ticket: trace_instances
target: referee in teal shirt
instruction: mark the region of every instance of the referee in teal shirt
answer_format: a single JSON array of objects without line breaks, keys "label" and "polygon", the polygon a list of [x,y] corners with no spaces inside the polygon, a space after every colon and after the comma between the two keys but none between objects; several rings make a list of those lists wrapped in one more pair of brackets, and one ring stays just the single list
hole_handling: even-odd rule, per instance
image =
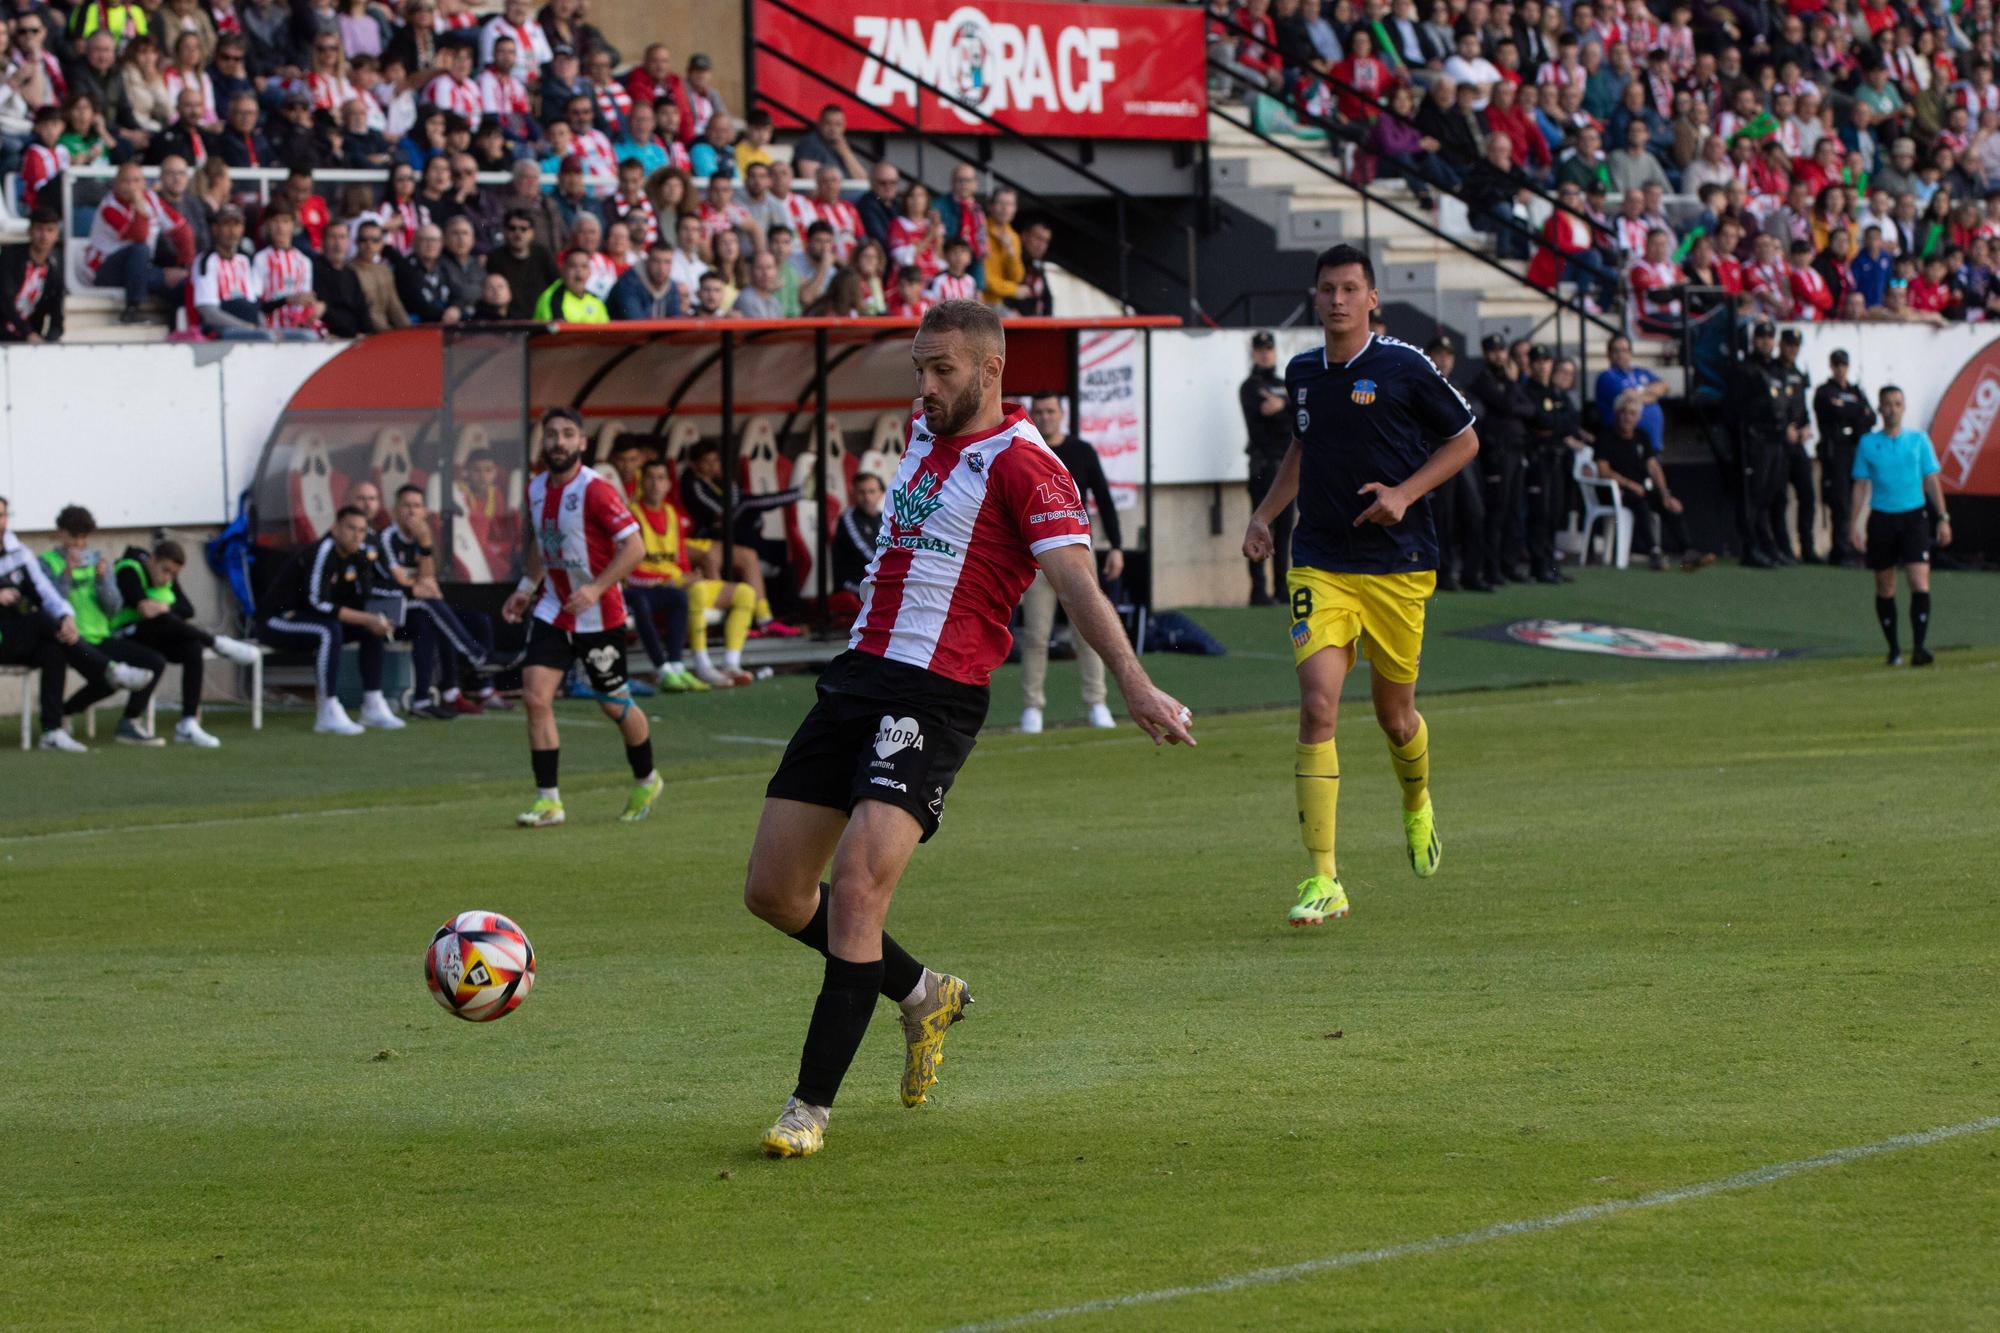
[{"label": "referee in teal shirt", "polygon": [[1932,442],[1923,431],[1902,428],[1906,400],[1901,390],[1890,385],[1879,392],[1880,428],[1861,437],[1852,471],[1852,544],[1866,552],[1866,562],[1874,577],[1878,619],[1888,644],[1888,666],[1902,664],[1895,596],[1897,567],[1906,570],[1911,590],[1912,666],[1928,666],[1934,659],[1925,645],[1930,616],[1930,579],[1931,515],[1937,517],[1936,545],[1949,546],[1951,530]]}]

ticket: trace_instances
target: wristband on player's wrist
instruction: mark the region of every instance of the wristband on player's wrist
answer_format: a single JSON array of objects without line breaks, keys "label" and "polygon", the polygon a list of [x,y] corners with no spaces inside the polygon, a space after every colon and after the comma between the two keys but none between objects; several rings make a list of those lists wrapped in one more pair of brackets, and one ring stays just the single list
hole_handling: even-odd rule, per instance
[{"label": "wristband on player's wrist", "polygon": [[538,586],[538,580],[523,576],[517,584],[516,592],[521,595],[532,595]]}]

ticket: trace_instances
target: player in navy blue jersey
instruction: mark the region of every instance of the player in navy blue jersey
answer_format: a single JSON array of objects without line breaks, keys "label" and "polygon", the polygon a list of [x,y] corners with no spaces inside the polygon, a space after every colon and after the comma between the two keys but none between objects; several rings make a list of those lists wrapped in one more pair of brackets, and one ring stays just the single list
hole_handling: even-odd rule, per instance
[{"label": "player in navy blue jersey", "polygon": [[1275,481],[1250,521],[1242,549],[1253,562],[1271,554],[1271,521],[1296,497],[1299,506],[1290,569],[1291,632],[1302,697],[1294,782],[1301,829],[1312,867],[1287,918],[1295,925],[1316,924],[1348,912],[1334,853],[1339,772],[1335,735],[1340,689],[1361,648],[1371,660],[1373,704],[1401,784],[1408,858],[1418,877],[1434,875],[1442,855],[1429,793],[1429,732],[1414,703],[1426,602],[1435,590],[1439,551],[1428,495],[1473,460],[1479,449],[1471,408],[1421,350],[1370,330],[1369,316],[1379,304],[1371,262],[1363,251],[1341,244],[1318,256],[1311,299],[1325,331],[1324,345],[1293,358],[1284,375],[1294,434]]}]

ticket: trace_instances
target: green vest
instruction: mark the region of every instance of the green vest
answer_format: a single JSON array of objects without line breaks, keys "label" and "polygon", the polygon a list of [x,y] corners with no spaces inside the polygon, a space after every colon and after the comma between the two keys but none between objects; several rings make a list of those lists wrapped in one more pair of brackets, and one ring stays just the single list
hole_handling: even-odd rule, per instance
[{"label": "green vest", "polygon": [[580,296],[571,295],[560,280],[542,293],[536,304],[533,317],[538,320],[551,320],[576,323],[610,323],[608,310],[603,301],[593,294],[587,292]]},{"label": "green vest", "polygon": [[[144,589],[144,598],[158,601],[171,608],[176,600],[172,584],[162,587],[147,584],[147,572],[143,563],[135,558],[128,557],[117,562],[113,567],[114,580],[117,572],[128,568],[132,570]],[[120,631],[144,618],[135,604],[120,607],[110,620],[110,629],[114,632]]]},{"label": "green vest", "polygon": [[86,643],[97,644],[109,637],[114,629],[97,599],[97,569],[94,565],[69,570],[61,550],[49,550],[41,557],[52,581],[70,604],[80,638]]}]

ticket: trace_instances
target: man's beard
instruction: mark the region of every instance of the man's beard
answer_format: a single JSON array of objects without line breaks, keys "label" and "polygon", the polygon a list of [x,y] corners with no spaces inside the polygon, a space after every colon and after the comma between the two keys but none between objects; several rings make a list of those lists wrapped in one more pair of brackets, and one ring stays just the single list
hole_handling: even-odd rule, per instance
[{"label": "man's beard", "polygon": [[568,471],[578,462],[581,456],[580,451],[576,452],[564,451],[545,447],[543,453],[543,462],[550,472],[558,474]]},{"label": "man's beard", "polygon": [[980,388],[974,385],[958,398],[944,404],[939,411],[933,413],[927,404],[925,412],[926,424],[935,436],[952,436],[961,434],[978,413],[981,400]]}]

